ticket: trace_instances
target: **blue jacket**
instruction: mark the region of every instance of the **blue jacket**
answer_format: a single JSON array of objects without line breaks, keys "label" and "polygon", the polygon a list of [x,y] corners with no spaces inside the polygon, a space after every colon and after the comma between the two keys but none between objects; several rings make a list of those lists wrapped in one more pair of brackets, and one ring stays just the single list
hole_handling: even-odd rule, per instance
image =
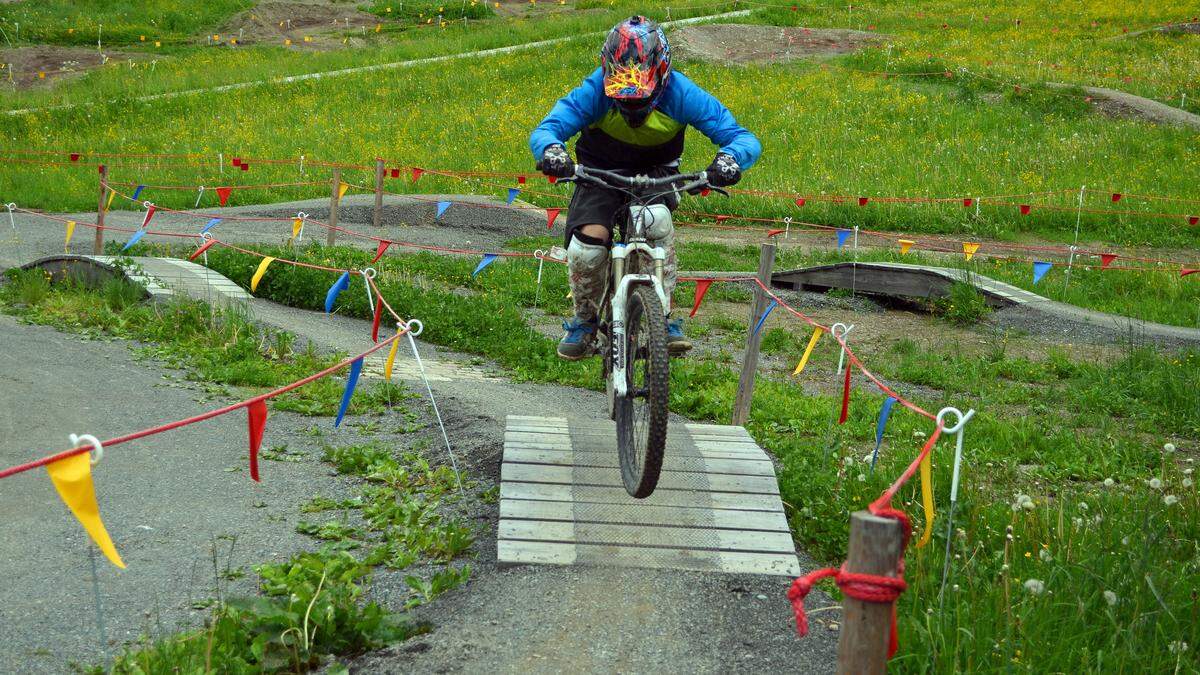
[{"label": "blue jacket", "polygon": [[566,146],[566,140],[581,133],[576,149],[578,160],[585,165],[606,169],[646,169],[675,162],[682,155],[684,134],[687,125],[697,128],[724,152],[735,158],[743,170],[752,166],[761,155],[761,144],[753,134],[738,124],[729,110],[714,97],[678,71],[672,71],[657,106],[642,126],[630,127],[614,106],[613,101],[604,94],[602,69],[597,68],[576,88],[556,103],[550,112],[531,134],[529,147],[536,159],[540,160],[546,147],[557,143]]}]

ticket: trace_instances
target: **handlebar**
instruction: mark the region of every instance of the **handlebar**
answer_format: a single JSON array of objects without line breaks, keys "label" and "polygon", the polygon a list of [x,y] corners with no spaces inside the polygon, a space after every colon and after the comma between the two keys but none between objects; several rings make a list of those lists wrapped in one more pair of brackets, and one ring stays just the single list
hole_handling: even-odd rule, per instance
[{"label": "handlebar", "polygon": [[580,164],[575,164],[575,177],[566,181],[583,179],[610,187],[623,187],[635,189],[646,189],[662,187],[668,187],[675,192],[691,192],[706,188],[727,196],[729,194],[722,189],[710,186],[706,171],[683,174],[676,174],[657,178],[644,175],[626,176],[608,170],[589,168]]}]

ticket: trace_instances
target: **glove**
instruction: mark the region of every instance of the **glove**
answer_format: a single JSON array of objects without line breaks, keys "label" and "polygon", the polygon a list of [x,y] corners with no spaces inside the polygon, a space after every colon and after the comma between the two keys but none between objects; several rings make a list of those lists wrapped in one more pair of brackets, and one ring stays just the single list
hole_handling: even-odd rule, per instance
[{"label": "glove", "polygon": [[732,186],[741,180],[741,168],[737,162],[731,155],[724,153],[718,153],[712,163],[707,170],[707,175],[710,185],[714,187],[723,187]]},{"label": "glove", "polygon": [[545,149],[539,168],[545,175],[560,178],[568,178],[575,175],[575,164],[566,149],[561,144],[552,144]]}]

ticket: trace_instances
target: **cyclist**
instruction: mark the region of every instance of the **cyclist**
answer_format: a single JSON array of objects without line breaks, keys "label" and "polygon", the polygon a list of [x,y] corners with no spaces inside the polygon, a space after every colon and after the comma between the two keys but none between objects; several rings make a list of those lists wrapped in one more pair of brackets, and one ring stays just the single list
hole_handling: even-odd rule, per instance
[{"label": "cyclist", "polygon": [[[609,33],[600,52],[601,66],[585,78],[581,85],[559,100],[530,136],[530,148],[545,175],[563,178],[574,176],[574,163],[565,146],[568,139],[580,134],[575,150],[583,165],[628,175],[642,174],[657,177],[676,174],[684,145],[684,131],[690,124],[720,148],[707,170],[710,183],[717,188],[734,185],[761,154],[761,143],[751,132],[740,126],[724,105],[681,73],[672,71],[670,48],[660,25],[643,16],[634,16],[617,24]],[[563,324],[565,333],[556,350],[562,359],[577,360],[592,354],[600,302],[605,288],[613,229],[628,206],[628,196],[613,190],[578,182],[568,210],[565,239],[575,317]],[[657,242],[668,251],[663,280],[668,299],[675,288],[677,268],[672,236]],[[681,320],[668,321],[668,344],[671,354],[685,353],[692,346],[683,333]],[[656,200],[674,210],[678,200],[673,194]]]}]

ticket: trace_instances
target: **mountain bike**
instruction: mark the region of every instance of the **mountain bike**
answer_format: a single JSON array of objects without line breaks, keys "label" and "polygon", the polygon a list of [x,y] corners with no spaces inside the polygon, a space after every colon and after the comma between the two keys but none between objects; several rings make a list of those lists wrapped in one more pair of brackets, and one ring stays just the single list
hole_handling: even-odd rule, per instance
[{"label": "mountain bike", "polygon": [[667,250],[655,244],[673,233],[672,214],[667,205],[653,202],[674,195],[708,189],[727,195],[724,191],[710,186],[705,172],[659,177],[640,175],[628,176],[576,164],[576,175],[567,181],[586,182],[625,193],[631,199],[620,228],[621,241],[613,244],[610,259],[610,274],[600,311],[597,349],[603,356],[603,370],[610,417],[615,421],[619,460],[623,483],[630,496],[644,498],[652,494],[659,480],[667,434],[669,383],[669,358],[666,335],[670,298],[666,295],[663,280]]}]

